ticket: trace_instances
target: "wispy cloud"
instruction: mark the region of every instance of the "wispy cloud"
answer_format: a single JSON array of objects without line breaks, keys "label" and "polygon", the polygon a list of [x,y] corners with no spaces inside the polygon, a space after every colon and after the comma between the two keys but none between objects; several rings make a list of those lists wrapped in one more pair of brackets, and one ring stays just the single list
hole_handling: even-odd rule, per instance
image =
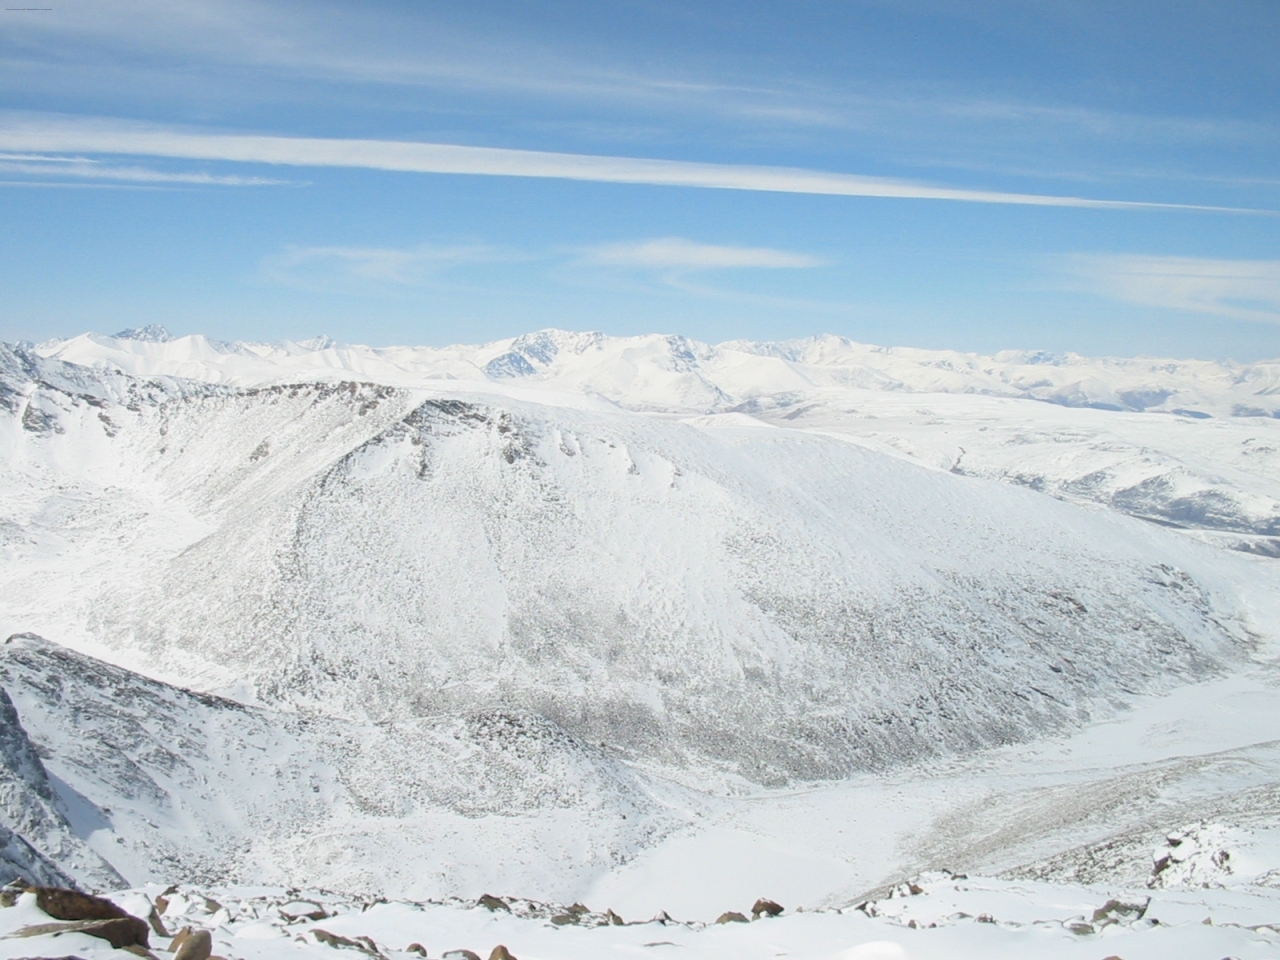
[{"label": "wispy cloud", "polygon": [[338,246],[292,247],[263,259],[263,271],[272,279],[292,285],[330,287],[354,281],[359,283],[405,287],[419,285],[447,268],[465,264],[489,262],[510,258],[489,247],[481,245],[443,246],[421,245],[407,248],[351,247]]},{"label": "wispy cloud", "polygon": [[243,186],[279,185],[289,182],[281,179],[227,175],[217,175],[199,171],[165,171],[139,166],[122,166],[82,157],[64,157],[29,154],[0,153],[0,172],[37,177],[52,177],[87,180],[103,180],[132,183]]},{"label": "wispy cloud", "polygon": [[904,180],[797,168],[736,165],[385,140],[310,138],[200,132],[106,120],[49,119],[10,114],[0,119],[0,151],[127,155],[313,167],[343,167],[405,172],[539,178],[785,193],[932,200],[1118,210],[1165,209],[1253,212],[1231,208],[964,189]]},{"label": "wispy cloud", "polygon": [[684,238],[670,237],[636,242],[608,244],[590,248],[583,252],[583,263],[649,268],[686,269],[759,268],[807,268],[825,265],[824,260],[804,254],[768,248],[728,246],[701,244]]},{"label": "wispy cloud", "polygon": [[1120,255],[1077,255],[1064,259],[1061,264],[1080,288],[1092,293],[1134,304],[1192,312],[1245,321],[1280,324],[1280,260],[1233,260],[1167,256]]}]

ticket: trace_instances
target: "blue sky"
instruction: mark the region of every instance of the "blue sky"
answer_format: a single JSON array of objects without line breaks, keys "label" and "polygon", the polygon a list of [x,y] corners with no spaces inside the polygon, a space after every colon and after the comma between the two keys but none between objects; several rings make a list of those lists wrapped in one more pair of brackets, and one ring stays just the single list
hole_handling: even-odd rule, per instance
[{"label": "blue sky", "polygon": [[0,18],[0,337],[31,340],[161,322],[175,332],[267,340],[318,335],[372,344],[477,342],[551,325],[616,333],[673,332],[711,341],[837,333],[868,342],[991,351],[1003,348],[1256,359],[1280,355],[1280,5],[1257,2],[750,2],[553,2],[385,3],[30,0]]}]

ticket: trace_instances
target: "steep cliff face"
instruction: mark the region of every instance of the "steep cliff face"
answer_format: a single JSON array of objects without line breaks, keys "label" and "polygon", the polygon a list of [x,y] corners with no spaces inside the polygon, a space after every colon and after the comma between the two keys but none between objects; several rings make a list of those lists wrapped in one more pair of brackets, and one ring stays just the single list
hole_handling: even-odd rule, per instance
[{"label": "steep cliff face", "polygon": [[77,881],[96,887],[120,886],[124,881],[122,877],[101,858],[87,847],[68,818],[66,802],[55,789],[8,693],[0,687],[0,865],[0,882],[7,882],[20,877],[32,883],[75,886]]}]

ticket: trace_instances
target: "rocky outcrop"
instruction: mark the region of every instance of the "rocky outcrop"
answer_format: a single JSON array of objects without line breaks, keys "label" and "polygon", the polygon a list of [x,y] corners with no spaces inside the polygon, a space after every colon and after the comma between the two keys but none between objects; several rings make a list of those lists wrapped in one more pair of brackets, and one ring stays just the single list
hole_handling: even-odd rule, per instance
[{"label": "rocky outcrop", "polygon": [[[130,914],[109,900],[85,894],[76,890],[58,887],[35,887],[26,891],[35,895],[37,908],[57,922],[32,925],[19,930],[17,936],[28,937],[73,932],[82,933],[107,941],[116,949],[148,946],[148,926],[146,922]],[[202,957],[186,960],[207,960],[208,952]]]},{"label": "rocky outcrop", "polygon": [[99,888],[127,886],[121,876],[78,837],[67,817],[62,799],[56,792],[37,750],[31,740],[7,691],[0,687],[0,884],[19,878],[53,887],[74,887],[84,884]]}]

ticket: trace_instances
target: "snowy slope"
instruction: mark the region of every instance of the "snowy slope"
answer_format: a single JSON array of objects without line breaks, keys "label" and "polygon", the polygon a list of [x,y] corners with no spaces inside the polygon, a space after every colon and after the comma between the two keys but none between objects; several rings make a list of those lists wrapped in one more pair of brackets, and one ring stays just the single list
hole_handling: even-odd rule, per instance
[{"label": "snowy slope", "polygon": [[[769,894],[832,907],[923,870],[974,869],[1028,883],[1137,882],[1162,831],[1201,827],[1238,839],[1272,814],[1280,727],[1261,705],[1218,739],[1186,736],[1188,717],[1243,696],[1270,703],[1280,580],[1275,418],[1231,414],[1273,396],[1274,368],[888,352],[836,340],[710,347],[670,337],[618,339],[550,331],[482,347],[374,349],[331,344],[231,345],[149,331],[144,338],[85,338],[1,352],[0,629],[23,636],[0,649],[0,681],[57,797],[15,837],[47,831],[40,854],[91,886],[90,851],[130,882],[273,883],[422,898],[500,892],[552,899],[603,898],[629,916],[679,906],[702,918],[725,899]],[[1044,737],[1115,735],[1151,750],[1079,749],[1067,767]],[[4,796],[6,825],[31,806]],[[1170,392],[1157,403],[1136,396],[1142,384]],[[1025,369],[1044,366],[1049,386],[1032,385]],[[1096,379],[1110,392],[1061,393]]]},{"label": "snowy slope", "polygon": [[[632,410],[688,415],[741,412],[796,429],[832,432],[921,462],[1026,485],[1069,500],[1095,502],[1130,514],[1196,531],[1215,544],[1275,556],[1280,547],[1280,364],[1101,358],[1008,351],[989,357],[955,352],[873,347],[830,336],[779,343],[733,342],[711,346],[671,336],[617,337],[549,330],[481,346],[369,348],[319,340],[273,344],[217,343],[196,335],[172,340],[160,329],[139,338],[90,335],[41,345],[40,355],[142,376],[172,375],[241,386],[349,378],[409,388],[458,379],[483,392],[563,404],[568,397],[598,397]],[[1089,416],[1084,409],[1116,414]]]},{"label": "snowy slope", "polygon": [[14,429],[13,455],[29,472],[50,461],[81,464],[80,487],[57,486],[42,499],[26,484],[27,510],[13,519],[24,539],[6,570],[4,618],[17,628],[105,647],[188,683],[235,679],[259,697],[382,721],[507,706],[529,710],[633,760],[681,770],[691,765],[759,783],[831,776],[1020,738],[1085,718],[1128,695],[1211,674],[1247,651],[1254,631],[1233,578],[1256,576],[1254,566],[1133,521],[1066,505],[1026,491],[929,470],[837,439],[791,430],[677,423],[599,405],[592,409],[368,386],[322,384],[218,392],[110,411],[116,435],[109,436],[97,409],[42,387],[30,402],[66,406],[63,433]]},{"label": "snowy slope", "polygon": [[[558,863],[560,892],[606,871],[675,823],[666,806],[617,760],[538,717],[511,711],[361,725],[323,714],[270,711],[160,683],[28,635],[18,635],[0,647],[0,684],[9,691],[57,789],[72,843],[45,849],[67,873],[98,889],[124,885],[118,876],[85,849],[86,843],[133,883],[185,876],[195,882],[299,883],[427,897],[499,883],[543,886],[546,859]],[[486,865],[471,856],[476,846],[508,847],[503,862]],[[512,821],[505,831],[485,817],[494,813]],[[506,833],[540,841],[525,850]]]}]

